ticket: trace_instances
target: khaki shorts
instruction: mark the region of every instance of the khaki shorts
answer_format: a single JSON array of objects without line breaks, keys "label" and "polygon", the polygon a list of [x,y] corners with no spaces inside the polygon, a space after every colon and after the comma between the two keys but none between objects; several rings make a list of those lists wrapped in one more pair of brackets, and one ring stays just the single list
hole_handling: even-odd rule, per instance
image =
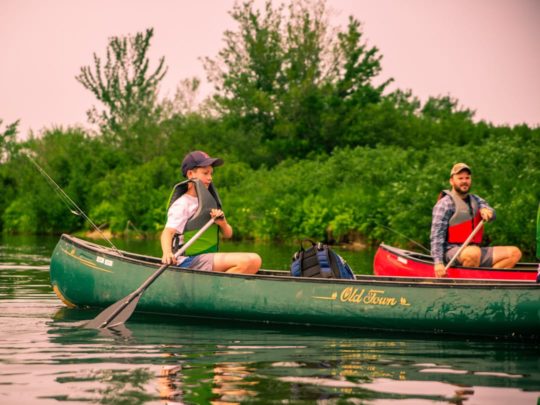
[{"label": "khaki shorts", "polygon": [[179,265],[180,267],[192,269],[213,271],[214,253],[207,253],[193,256],[189,256],[184,259]]},{"label": "khaki shorts", "polygon": [[[480,247],[481,251],[480,267],[492,267],[493,261],[493,247]],[[445,262],[448,263],[454,256],[459,250],[460,246],[454,246],[446,251],[445,256]],[[462,265],[458,258],[454,263]]]}]

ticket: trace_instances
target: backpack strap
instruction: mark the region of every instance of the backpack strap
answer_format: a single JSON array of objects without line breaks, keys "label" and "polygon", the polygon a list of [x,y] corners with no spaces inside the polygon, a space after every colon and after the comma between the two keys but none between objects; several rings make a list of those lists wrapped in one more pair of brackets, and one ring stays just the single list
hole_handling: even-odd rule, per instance
[{"label": "backpack strap", "polygon": [[[293,254],[291,268],[291,275],[297,277],[314,277],[344,279],[355,279],[353,272],[345,261],[338,254],[333,251],[326,245],[320,242],[316,243],[309,239],[303,239],[300,244],[300,250]],[[307,241],[312,246],[305,247]]]},{"label": "backpack strap", "polygon": [[[292,274],[294,269],[294,275],[299,275],[305,277],[322,277],[329,278],[333,277],[334,273],[330,265],[330,259],[328,253],[328,248],[322,243],[316,243],[310,239],[303,239],[300,244],[300,250],[293,255],[293,265],[290,270]],[[306,243],[312,245],[308,247],[305,247]]]},{"label": "backpack strap", "polygon": [[331,256],[329,254],[328,248],[324,245],[321,242],[316,245],[317,258],[319,263],[320,271],[321,276],[327,278],[339,278],[339,271],[336,272],[334,268],[336,266],[332,266],[331,260]]}]

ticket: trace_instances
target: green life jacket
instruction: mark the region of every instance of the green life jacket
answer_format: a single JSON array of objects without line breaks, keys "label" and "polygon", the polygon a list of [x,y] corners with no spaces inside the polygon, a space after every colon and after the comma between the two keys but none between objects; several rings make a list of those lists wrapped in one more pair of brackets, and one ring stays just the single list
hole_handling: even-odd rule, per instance
[{"label": "green life jacket", "polygon": [[[188,191],[188,183],[192,182],[195,186],[198,202],[198,207],[195,213],[186,223],[183,234],[184,243],[191,239],[211,218],[210,214],[211,210],[216,208],[221,209],[222,205],[216,190],[212,183],[210,185],[208,189],[199,180],[193,179],[189,179],[175,185],[171,193],[169,200],[168,209],[179,198]],[[219,226],[213,223],[184,253],[184,255],[190,256],[199,254],[217,252],[219,247]],[[173,238],[173,252],[175,252],[181,247],[180,242],[180,234],[176,234]]]}]

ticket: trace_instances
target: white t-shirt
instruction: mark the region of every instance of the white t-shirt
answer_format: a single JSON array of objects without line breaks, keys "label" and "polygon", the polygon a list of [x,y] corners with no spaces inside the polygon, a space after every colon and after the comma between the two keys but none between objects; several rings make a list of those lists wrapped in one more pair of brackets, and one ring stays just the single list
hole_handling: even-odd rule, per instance
[{"label": "white t-shirt", "polygon": [[[180,244],[184,244],[183,234],[186,223],[195,213],[198,207],[198,198],[188,194],[184,194],[172,204],[168,211],[168,215],[167,222],[165,226],[167,228],[172,228],[176,230],[176,232],[181,234],[180,239]],[[177,259],[182,260],[183,256]]]}]

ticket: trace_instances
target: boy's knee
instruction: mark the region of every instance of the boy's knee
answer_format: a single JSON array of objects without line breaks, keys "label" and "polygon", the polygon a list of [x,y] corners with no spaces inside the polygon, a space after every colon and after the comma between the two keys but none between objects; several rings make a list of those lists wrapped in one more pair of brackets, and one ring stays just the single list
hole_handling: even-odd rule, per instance
[{"label": "boy's knee", "polygon": [[244,253],[240,259],[237,264],[240,273],[252,274],[256,273],[259,269],[261,265],[262,261],[259,255],[255,253]]},{"label": "boy's knee", "polygon": [[249,253],[249,267],[248,271],[253,274],[257,272],[260,268],[262,264],[262,260],[261,258],[258,254],[254,253]]}]

